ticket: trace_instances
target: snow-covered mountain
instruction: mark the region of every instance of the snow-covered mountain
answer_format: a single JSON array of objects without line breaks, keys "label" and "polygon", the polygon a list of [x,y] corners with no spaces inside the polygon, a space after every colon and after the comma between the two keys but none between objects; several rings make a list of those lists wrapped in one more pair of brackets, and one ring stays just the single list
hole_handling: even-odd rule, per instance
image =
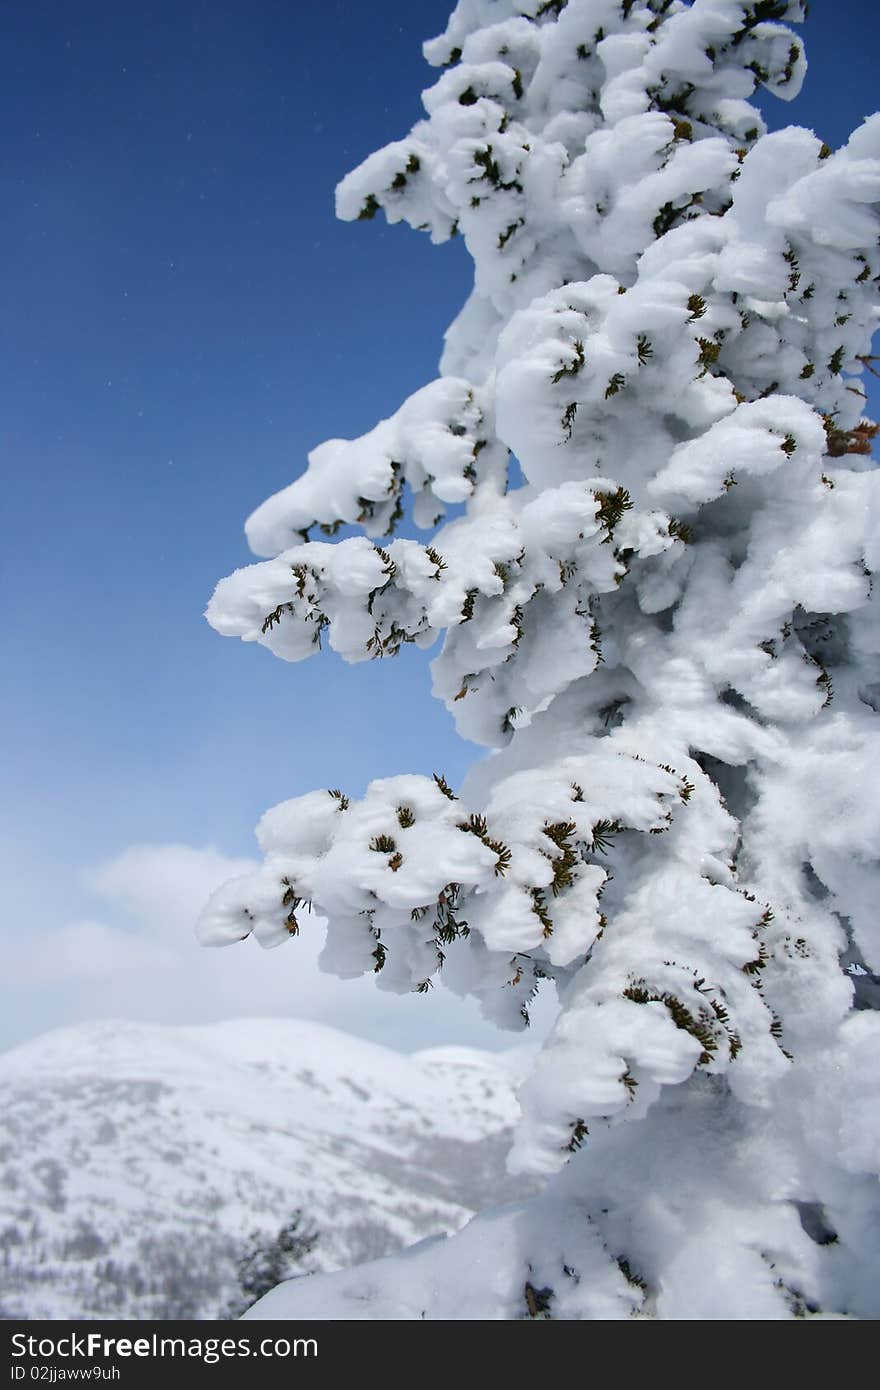
[{"label": "snow-covered mountain", "polygon": [[431,1234],[458,1228],[481,1206],[523,1194],[523,1181],[506,1175],[504,1159],[517,1109],[513,1094],[517,1054],[498,1056],[458,1048],[433,1050],[408,1057],[313,1023],[249,1019],[191,1028],[105,1022],[56,1031],[0,1056],[0,1316],[7,1318],[215,1318],[237,1313],[246,1305],[239,1284],[242,1261],[272,1244],[281,1228],[301,1211],[301,1228],[319,1233],[307,1267],[326,1271],[379,1256]]}]

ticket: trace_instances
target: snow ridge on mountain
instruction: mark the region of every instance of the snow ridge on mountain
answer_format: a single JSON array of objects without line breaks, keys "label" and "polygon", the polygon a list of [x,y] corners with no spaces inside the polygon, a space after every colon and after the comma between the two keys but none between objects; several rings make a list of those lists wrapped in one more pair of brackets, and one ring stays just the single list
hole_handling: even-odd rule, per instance
[{"label": "snow ridge on mountain", "polygon": [[0,1056],[0,1314],[4,1318],[215,1318],[238,1314],[248,1301],[239,1288],[240,1264],[301,1211],[304,1226],[319,1234],[307,1268],[328,1271],[384,1255],[429,1235],[458,1229],[486,1203],[523,1195],[523,1182],[507,1176],[504,1161],[517,1111],[513,1088],[519,1067],[516,1054],[495,1055],[456,1047],[407,1056],[309,1021],[252,1019],[189,1028],[104,1022],[55,1031]]}]

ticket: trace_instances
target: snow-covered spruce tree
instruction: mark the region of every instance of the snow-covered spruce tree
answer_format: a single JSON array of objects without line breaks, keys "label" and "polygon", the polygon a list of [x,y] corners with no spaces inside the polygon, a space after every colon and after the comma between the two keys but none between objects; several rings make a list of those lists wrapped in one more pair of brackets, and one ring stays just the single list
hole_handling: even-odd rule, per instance
[{"label": "snow-covered spruce tree", "polygon": [[[872,595],[878,490],[860,380],[877,314],[880,117],[869,119],[838,152],[803,128],[769,134],[749,97],[757,84],[784,98],[796,95],[804,71],[800,0],[466,0],[424,52],[442,71],[410,136],[370,157],[337,190],[341,217],[405,220],[437,241],[462,235],[475,262],[475,290],[448,332],[440,376],[363,438],[319,446],[302,477],[254,512],[246,531],[264,560],[220,582],[207,613],[213,626],[296,662],[328,643],[351,662],[443,641],[433,678],[462,735],[494,750],[457,793],[440,777],[401,776],[371,784],[362,802],[322,790],[269,810],[258,829],[265,867],[221,890],[204,912],[202,938],[217,945],[252,934],[266,947],[297,936],[307,902],[328,919],[325,967],[345,977],[371,971],[392,991],[423,990],[438,977],[506,1025],[524,1025],[535,989],[552,980],[562,1011],[521,1094],[523,1117],[512,1163],[550,1176],[543,1195],[396,1262],[300,1284],[263,1304],[268,1314],[383,1317],[772,1318],[880,1314],[878,1018],[865,1008],[880,955],[875,913],[880,815],[876,726],[880,637]],[[389,539],[409,501],[428,542]],[[461,503],[465,514],[442,526],[445,505]],[[346,524],[366,535],[321,541]],[[508,485],[511,453],[525,481]]]}]

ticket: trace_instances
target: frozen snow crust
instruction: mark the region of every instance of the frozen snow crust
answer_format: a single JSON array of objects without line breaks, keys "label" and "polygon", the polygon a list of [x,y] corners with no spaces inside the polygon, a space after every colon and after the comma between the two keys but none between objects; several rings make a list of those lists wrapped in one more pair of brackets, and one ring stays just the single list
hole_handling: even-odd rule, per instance
[{"label": "frozen snow crust", "polygon": [[[423,97],[427,118],[348,176],[337,190],[341,217],[401,219],[439,239],[462,234],[475,261],[474,292],[448,332],[440,376],[362,439],[322,444],[304,474],[250,517],[247,536],[262,561],[220,582],[207,612],[213,627],[297,661],[328,643],[352,662],[443,639],[433,678],[462,735],[494,750],[457,793],[440,778],[398,777],[372,783],[361,803],[324,791],[273,808],[259,826],[265,867],[214,895],[199,929],[211,945],[253,936],[268,947],[297,935],[302,901],[328,916],[326,967],[344,976],[375,970],[379,986],[405,992],[441,979],[507,1025],[525,1025],[534,990],[551,979],[560,995],[560,1020],[521,1091],[523,1117],[511,1162],[521,1171],[560,1174],[539,1206],[485,1221],[480,1234],[412,1255],[397,1296],[377,1273],[364,1316],[406,1316],[423,1270],[428,1316],[713,1317],[878,1316],[879,1126],[866,1059],[880,1031],[865,1006],[880,958],[876,912],[880,801],[878,769],[877,479],[861,381],[877,319],[880,117],[872,117],[836,153],[803,128],[768,135],[749,97],[758,82],[783,98],[796,95],[805,69],[796,0],[460,0],[445,34],[424,49],[443,76]],[[470,1268],[467,1239],[492,1247],[492,1292],[455,1314],[429,1292],[449,1259]],[[466,507],[424,544],[390,537],[409,500],[417,526],[438,526],[448,503]],[[313,542],[345,525],[360,525],[366,536]],[[508,454],[517,458],[525,484],[508,490]],[[337,1276],[341,1307],[362,1276]]]}]

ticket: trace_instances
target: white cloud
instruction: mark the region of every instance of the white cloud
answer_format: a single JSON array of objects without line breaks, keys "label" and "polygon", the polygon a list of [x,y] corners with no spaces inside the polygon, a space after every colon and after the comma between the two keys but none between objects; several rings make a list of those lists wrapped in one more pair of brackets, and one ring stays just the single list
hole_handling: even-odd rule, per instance
[{"label": "white cloud", "polygon": [[221,884],[230,878],[252,872],[255,866],[251,859],[226,857],[213,847],[199,849],[183,844],[154,845],[142,844],[129,847],[113,858],[85,871],[82,876],[85,887],[115,915],[121,913],[142,932],[152,938],[170,940],[179,946],[183,935],[189,933],[208,896]]},{"label": "white cloud", "polygon": [[320,919],[304,919],[300,937],[269,953],[250,940],[221,950],[200,948],[194,936],[194,923],[208,896],[223,882],[253,869],[251,860],[227,857],[211,846],[133,845],[80,875],[90,911],[59,921],[58,893],[47,883],[37,901],[21,908],[0,930],[4,975],[15,984],[0,1018],[0,1046],[7,1046],[55,1026],[107,1016],[162,1022],[195,1023],[237,1016],[267,1015],[312,1018],[389,1045],[407,1048],[456,1042],[484,1046],[510,1046],[521,1039],[485,1025],[472,1002],[462,1003],[441,987],[424,996],[394,997],[377,990],[371,978],[345,982],[321,973],[316,962],[324,939]]},{"label": "white cloud", "polygon": [[[18,984],[37,991],[93,986],[103,988],[107,982],[145,969],[154,971],[172,966],[175,953],[160,949],[156,951],[138,936],[118,930],[101,921],[79,920],[55,928],[40,940],[33,934],[24,939],[18,955]],[[31,1009],[37,1001],[32,995],[28,1001]]]}]

